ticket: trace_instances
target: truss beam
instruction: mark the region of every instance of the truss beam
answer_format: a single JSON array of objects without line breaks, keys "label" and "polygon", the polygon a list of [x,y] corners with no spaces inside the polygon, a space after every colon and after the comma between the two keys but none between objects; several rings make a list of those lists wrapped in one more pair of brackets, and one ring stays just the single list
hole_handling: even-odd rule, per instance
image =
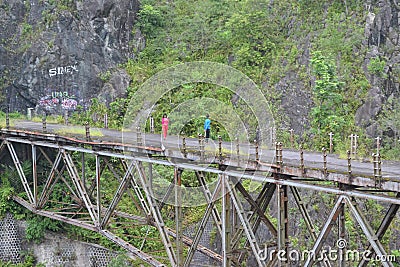
[{"label": "truss beam", "polygon": [[[200,223],[198,227],[198,229],[194,238],[192,244],[189,249],[188,253],[183,266],[188,267],[189,267],[193,257],[194,253],[196,250],[198,246],[200,239],[204,232],[204,230],[209,219],[210,215],[214,209],[217,198],[221,189],[221,179],[219,178],[215,189],[213,194],[212,194],[211,198],[208,202],[208,205]],[[221,232],[222,234],[222,230],[221,228]]]},{"label": "truss beam", "polygon": [[256,238],[249,221],[248,220],[245,212],[241,203],[238,199],[235,187],[231,184],[232,180],[225,179],[225,183],[231,198],[232,203],[236,211],[241,223],[252,251],[255,257],[257,263],[259,267],[263,267],[264,263],[258,255],[259,251],[260,253],[260,248],[256,239]]},{"label": "truss beam", "polygon": [[[297,176],[283,165],[278,168],[272,166],[270,172],[251,172],[236,168],[225,169],[221,162],[214,162],[205,169],[202,163],[182,159],[176,161],[148,156],[144,147],[132,154],[125,154],[118,150],[102,150],[100,145],[81,144],[76,146],[72,143],[35,141],[29,139],[10,137],[4,137],[0,147],[0,159],[4,158],[2,153],[9,152],[10,158],[6,158],[16,169],[26,194],[24,198],[13,196],[14,200],[38,215],[45,216],[100,233],[154,267],[165,265],[141,250],[147,236],[143,240],[140,249],[133,246],[111,232],[109,221],[115,216],[156,227],[163,243],[169,263],[172,267],[191,266],[195,251],[199,251],[227,267],[238,266],[250,254],[258,266],[287,266],[288,262],[279,262],[276,255],[267,261],[259,256],[260,248],[256,235],[261,223],[266,226],[273,239],[272,245],[287,252],[289,247],[289,188],[314,242],[312,251],[303,266],[313,266],[335,222],[339,220],[339,237],[343,238],[345,233],[344,222],[344,209],[348,208],[370,244],[368,249],[381,258],[387,255],[380,241],[390,225],[400,206],[400,193],[393,197],[382,188],[381,192],[362,191],[353,186],[338,187],[333,181],[341,180],[338,173],[325,180],[331,185],[321,185],[313,174],[309,180]],[[182,199],[182,171],[194,171],[207,204],[205,212],[193,240],[184,235],[182,225],[184,210]],[[300,196],[299,189],[312,190],[335,194],[337,199],[321,232],[317,235],[305,205]],[[391,204],[378,229],[374,232],[356,202],[356,197],[386,202]],[[174,169],[174,182],[170,184],[161,203],[157,201],[152,191],[153,165],[162,165]],[[213,218],[216,230],[222,240],[222,255],[200,245],[200,238],[204,235],[206,224]],[[102,206],[101,192],[102,188],[101,180],[103,172],[107,167],[118,181],[119,185],[108,206]],[[63,182],[68,188],[71,198],[78,204],[62,203],[66,207],[57,208],[57,212],[46,210],[51,208],[52,194],[57,182]],[[171,196],[175,192],[175,231],[166,227],[161,212],[166,200]],[[142,217],[128,214],[118,211],[118,207],[125,192],[129,194],[136,206],[138,211],[144,213]],[[240,178],[262,183],[263,187],[257,198],[244,187]],[[277,224],[272,223],[266,211],[275,194],[278,208]],[[85,154],[95,158],[95,175],[85,170]],[[32,161],[32,174],[24,173],[20,158],[30,157]],[[216,187],[211,191],[205,179],[207,173],[218,176]],[[47,160],[50,165],[45,176],[37,171],[41,160]],[[82,154],[82,171],[77,169],[80,160],[72,159],[72,150]],[[19,157],[16,143],[23,146],[26,152]],[[121,165],[114,167],[109,158],[117,159]],[[325,267],[332,266],[325,257],[322,263]],[[382,266],[390,267],[394,265],[389,262],[382,262]],[[301,175],[305,176],[313,171],[304,169]],[[187,256],[184,256],[183,244],[188,246]],[[367,261],[362,260],[358,266],[366,266]],[[345,262],[341,261],[338,266],[345,266]],[[360,178],[351,176],[356,180]]]}]

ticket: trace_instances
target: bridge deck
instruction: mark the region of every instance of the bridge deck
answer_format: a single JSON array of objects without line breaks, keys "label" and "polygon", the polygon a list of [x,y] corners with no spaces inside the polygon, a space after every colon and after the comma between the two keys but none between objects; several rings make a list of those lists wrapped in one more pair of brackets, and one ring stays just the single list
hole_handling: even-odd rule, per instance
[{"label": "bridge deck", "polygon": [[333,181],[357,187],[363,187],[395,192],[400,192],[400,163],[395,161],[382,161],[382,177],[374,177],[374,167],[371,159],[351,160],[351,174],[349,174],[348,159],[339,159],[338,155],[330,154],[326,155],[326,170],[324,170],[323,153],[303,151],[303,168],[301,163],[299,150],[283,149],[282,154],[283,165],[276,164],[275,155],[275,149],[258,148],[259,160],[256,160],[256,149],[254,144],[239,144],[239,158],[237,152],[237,147],[235,143],[221,142],[222,157],[219,156],[219,141],[212,140],[205,145],[202,156],[199,150],[199,144],[198,139],[186,138],[185,154],[183,151],[182,137],[169,135],[166,141],[162,141],[159,134],[146,134],[142,136],[142,144],[138,144],[137,133],[131,132],[124,132],[107,129],[95,129],[101,132],[102,136],[91,136],[91,142],[85,141],[85,136],[77,134],[63,137],[51,133],[67,128],[76,127],[85,129],[81,126],[70,126],[54,124],[47,124],[47,130],[49,134],[40,133],[42,129],[42,124],[29,121],[18,121],[13,129],[1,131],[3,136],[25,138],[32,140],[47,142],[61,142],[73,146],[80,146],[84,144],[95,146],[97,150],[128,151],[145,155],[160,156],[165,156],[171,160],[201,165],[208,164],[220,164],[235,170],[250,171],[256,170],[260,172],[276,173],[290,177],[300,178],[305,177],[318,179],[322,181]]}]

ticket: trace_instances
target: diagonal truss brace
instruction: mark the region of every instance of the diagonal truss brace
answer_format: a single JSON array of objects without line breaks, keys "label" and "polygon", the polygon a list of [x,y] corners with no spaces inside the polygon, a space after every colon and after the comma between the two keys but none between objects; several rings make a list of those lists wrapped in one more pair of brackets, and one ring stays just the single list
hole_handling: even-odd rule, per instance
[{"label": "diagonal truss brace", "polygon": [[67,170],[75,187],[78,191],[80,195],[81,199],[83,199],[83,200],[91,218],[95,225],[98,226],[100,223],[97,216],[96,211],[93,205],[90,200],[88,193],[87,193],[82,181],[80,178],[77,170],[70,155],[64,151],[62,151],[62,154],[65,165],[66,163]]},{"label": "diagonal truss brace", "polygon": [[185,267],[189,267],[192,260],[195,252],[199,243],[201,237],[204,232],[205,227],[211,214],[215,207],[215,200],[216,202],[218,196],[221,189],[221,177],[219,177],[216,187],[213,193],[208,201],[208,205],[206,209],[205,213],[203,216],[195,236],[193,240],[193,242],[189,249],[186,259],[183,266]]},{"label": "diagonal truss brace", "polygon": [[259,256],[260,249],[258,244],[256,238],[249,221],[248,220],[242,205],[238,199],[236,189],[235,187],[231,185],[231,181],[227,179],[224,179],[223,183],[224,182],[228,190],[233,205],[237,213],[238,217],[241,222],[250,245],[256,260],[259,267],[263,267],[265,265],[264,264]]},{"label": "diagonal truss brace", "polygon": [[[108,159],[105,157],[104,156],[103,160],[108,168],[112,173],[115,178],[120,182],[121,180],[121,176],[114,168],[110,163]],[[128,193],[134,204],[138,210],[142,210],[143,208],[144,207],[140,207],[131,191],[128,190]],[[127,167],[125,162],[121,160],[122,161],[120,161],[123,167],[122,169],[125,171],[126,174],[126,169]],[[146,214],[148,214],[147,212]]]},{"label": "diagonal truss brace", "polygon": [[172,192],[175,187],[175,184],[174,183],[170,183],[163,198],[160,202],[159,205],[159,209],[162,210],[166,203],[167,203],[168,199],[170,196]]},{"label": "diagonal truss brace", "polygon": [[117,189],[111,202],[101,222],[100,226],[101,228],[105,228],[111,216],[126,190],[127,186],[131,179],[132,175],[131,173],[134,167],[134,162],[132,162],[129,166],[122,180],[119,185],[118,189]]},{"label": "diagonal truss brace", "polygon": [[154,199],[154,195],[151,189],[146,182],[145,176],[143,171],[140,165],[137,161],[134,161],[135,165],[140,181],[142,188],[145,193],[147,202],[154,220],[155,220],[155,224],[160,234],[163,243],[167,253],[169,260],[173,267],[177,266],[177,259],[171,242],[168,236],[165,224],[161,215],[158,205]]},{"label": "diagonal truss brace", "polygon": [[276,237],[277,235],[277,230],[275,226],[273,224],[264,214],[264,213],[251,196],[246,190],[240,181],[236,184],[237,191],[238,189],[251,206],[253,211],[254,210],[257,213],[258,217],[267,227],[272,235]]},{"label": "diagonal truss brace", "polygon": [[56,172],[58,172],[58,167],[61,161],[62,157],[60,151],[59,151],[55,159],[50,172],[47,179],[46,178],[46,182],[38,202],[37,206],[39,209],[43,207],[47,198],[49,197],[49,195],[52,191],[52,185],[51,187]]},{"label": "diagonal truss brace", "polygon": [[33,194],[26,177],[20,162],[13,146],[10,142],[6,141],[4,141],[6,144],[10,153],[12,159],[16,168],[24,188],[30,202],[32,205],[35,202]]},{"label": "diagonal truss brace", "polygon": [[[334,207],[331,212],[326,223],[320,233],[317,240],[314,245],[304,265],[306,267],[313,266],[318,254],[330,231],[333,226],[333,224],[337,219],[342,210],[342,204],[346,203],[354,217],[359,224],[374,251],[378,256],[383,257],[387,255],[382,245],[379,240],[378,236],[374,234],[371,227],[358,207],[354,199],[350,200],[347,196],[340,195],[336,202]],[[393,264],[390,262],[381,262],[382,266],[387,267],[393,267]]]},{"label": "diagonal truss brace", "polygon": [[36,209],[29,203],[23,199],[17,196],[13,196],[14,201],[15,201],[29,210],[34,213],[43,216],[64,222],[72,225],[99,233],[124,248],[128,251],[132,252],[135,256],[155,267],[165,267],[164,263],[161,263],[155,259],[151,256],[135,247],[124,240],[116,236],[110,232],[106,230],[102,230],[90,224],[74,219],[65,217],[61,215],[52,212],[41,210]]},{"label": "diagonal truss brace", "polygon": [[[130,179],[131,186],[133,189],[133,190],[138,198],[142,207],[142,208],[146,215],[149,215],[151,212],[150,208],[145,198],[142,193],[141,189],[139,185],[134,178],[134,176],[133,172],[129,172],[132,177],[132,179]],[[136,168],[139,173],[139,175],[144,175],[144,172],[142,168],[141,163],[136,162],[137,161],[133,161],[131,162],[135,162],[136,167]],[[128,171],[128,167],[126,162],[122,160],[121,162],[126,172]],[[142,185],[145,186],[145,185],[146,184]]]},{"label": "diagonal truss brace", "polygon": [[[395,217],[400,207],[400,205],[392,204],[391,204],[387,212],[378,229],[376,232],[376,234],[379,240],[381,240],[386,232],[386,231],[391,223]],[[363,267],[367,266],[368,262],[368,260],[364,258],[360,261],[358,267]],[[372,247],[370,243],[367,249],[367,251],[371,251]],[[400,193],[397,193],[396,197],[400,197]],[[373,256],[374,254],[370,255]]]},{"label": "diagonal truss brace", "polygon": [[[314,242],[317,240],[317,235],[315,231],[315,229],[310,218],[310,216],[307,210],[304,205],[304,203],[301,198],[298,190],[296,187],[290,186],[291,191],[296,203],[305,222],[307,228],[310,233],[312,238]],[[327,257],[324,257],[322,264],[326,267],[330,267],[332,266]]]},{"label": "diagonal truss brace", "polygon": [[[53,166],[57,166],[56,161],[57,161],[57,157],[61,157],[59,159],[61,162],[62,156],[60,151],[59,149],[54,163],[43,149],[42,147],[39,147],[40,152],[49,163],[57,174],[56,179],[53,181],[48,182],[51,176],[49,175],[46,181],[46,185],[43,190],[40,197],[38,203],[38,207],[39,209],[43,208],[48,199],[53,191],[58,179],[61,179],[66,185],[70,190],[73,195],[77,198],[78,198],[75,193],[69,185],[62,176],[66,167],[65,164],[61,167],[61,170],[58,170],[58,167]],[[43,191],[46,191],[45,194]]]},{"label": "diagonal truss brace", "polygon": [[313,265],[322,246],[331,230],[333,226],[333,222],[335,222],[338,217],[340,212],[341,212],[341,206],[343,202],[344,202],[346,197],[342,195],[337,199],[337,200],[329,216],[318,237],[315,243],[314,244],[313,248],[309,254],[307,259],[304,265],[304,267],[309,267],[313,266]]},{"label": "diagonal truss brace", "polygon": [[[385,251],[382,245],[379,240],[378,236],[374,234],[372,228],[365,218],[363,214],[359,209],[357,204],[354,199],[350,200],[347,196],[346,201],[353,215],[359,224],[364,233],[369,241],[371,246],[374,250],[377,255],[381,258],[386,258],[387,253]],[[384,261],[380,262],[384,267],[393,267],[392,263],[388,261]]]},{"label": "diagonal truss brace", "polygon": [[[204,194],[205,200],[206,198],[207,203],[215,202],[216,201],[215,197],[218,192],[218,188],[220,184],[220,178],[218,179],[218,183],[215,190],[213,194],[211,194],[211,192],[206,182],[203,172],[200,172],[196,171],[195,173],[198,179],[200,186],[201,187]],[[218,210],[215,205],[212,205],[211,210],[212,208],[212,215],[218,231],[222,236],[222,224],[221,217]]]},{"label": "diagonal truss brace", "polygon": [[[262,190],[255,201],[255,202],[262,212],[265,213],[274,194],[276,187],[276,185],[272,183],[265,183]],[[259,214],[253,212],[250,216],[248,220],[251,221],[254,216],[255,220],[252,227],[253,232],[256,232],[262,220],[261,219],[258,215]],[[236,247],[243,232],[243,228],[240,228],[235,234],[233,238],[232,247]],[[243,262],[246,255],[243,251],[239,257],[239,262]],[[246,241],[245,247],[247,247],[249,243]],[[271,262],[269,262],[267,266],[270,264],[274,264],[272,260]],[[277,229],[276,232],[277,234]]]},{"label": "diagonal truss brace", "polygon": [[130,244],[124,240],[115,236],[115,235],[110,232],[106,230],[99,230],[99,233],[116,243],[120,245],[120,246],[133,253],[138,257],[144,261],[150,264],[155,267],[165,267],[165,265],[153,258],[155,257],[150,256],[139,249]]}]

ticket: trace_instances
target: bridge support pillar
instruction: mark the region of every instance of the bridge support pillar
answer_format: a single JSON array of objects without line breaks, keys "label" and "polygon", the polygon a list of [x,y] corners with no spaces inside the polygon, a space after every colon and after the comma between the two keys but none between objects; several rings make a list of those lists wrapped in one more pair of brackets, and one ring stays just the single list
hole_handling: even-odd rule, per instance
[{"label": "bridge support pillar", "polygon": [[184,259],[183,252],[182,231],[182,199],[181,184],[182,186],[181,176],[182,170],[178,168],[175,168],[174,171],[175,196],[175,213],[176,235],[176,245],[177,249],[176,258],[176,266],[178,267],[183,266]]},{"label": "bridge support pillar", "polygon": [[[81,174],[82,182],[86,188],[86,176],[85,159],[85,153],[81,153]],[[96,171],[97,172],[97,168]],[[97,175],[97,173],[95,174]]]},{"label": "bridge support pillar", "polygon": [[42,129],[43,133],[47,133],[47,126],[46,119],[46,115],[45,112],[42,118]]},{"label": "bridge support pillar", "polygon": [[33,205],[36,209],[37,205],[37,203],[38,197],[37,199],[38,193],[38,184],[37,165],[37,153],[36,146],[34,145],[32,145],[32,167],[33,185],[33,190],[34,200]]},{"label": "bridge support pillar", "polygon": [[[288,255],[288,245],[289,241],[288,228],[288,190],[286,185],[278,185],[278,221],[278,250],[281,251],[286,251],[285,255]],[[288,266],[288,262],[282,261],[278,261],[278,266],[280,266],[284,267]]]},{"label": "bridge support pillar", "polygon": [[9,112],[7,110],[6,117],[6,129],[9,130],[10,126]]},{"label": "bridge support pillar", "polygon": [[[96,179],[96,197],[97,215],[98,225],[96,226],[101,226],[101,172],[100,161],[100,157],[99,155],[95,155],[95,159]],[[85,179],[84,176],[82,176],[83,186],[86,187],[85,183]],[[84,164],[84,161],[82,161],[82,164]],[[84,155],[84,153],[81,154]]]},{"label": "bridge support pillar", "polygon": [[153,183],[153,165],[152,163],[148,163],[148,171],[149,173],[147,183],[148,183],[148,187],[152,187]]},{"label": "bridge support pillar", "polygon": [[89,142],[91,138],[90,137],[90,129],[89,122],[85,122],[85,127],[86,141],[87,141]]},{"label": "bridge support pillar", "polygon": [[229,188],[226,181],[227,177],[221,174],[220,178],[222,181],[222,237],[222,244],[223,258],[223,262],[222,266],[225,267],[231,267],[232,262],[231,261],[231,256],[230,243],[231,238],[230,221],[230,217],[231,203]]},{"label": "bridge support pillar", "polygon": [[[339,232],[338,230],[339,235],[339,237],[338,235],[339,240],[346,240],[345,223],[345,205],[343,202],[340,206],[339,221],[338,220]],[[338,266],[341,267],[345,267],[346,265],[345,257],[346,251],[346,247],[339,246],[339,255]]]}]

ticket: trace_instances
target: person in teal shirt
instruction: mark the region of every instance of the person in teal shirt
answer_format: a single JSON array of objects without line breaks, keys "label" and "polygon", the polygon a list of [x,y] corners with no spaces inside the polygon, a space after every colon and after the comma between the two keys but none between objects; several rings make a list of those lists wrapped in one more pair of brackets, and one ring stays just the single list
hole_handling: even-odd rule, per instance
[{"label": "person in teal shirt", "polygon": [[206,119],[204,123],[205,139],[206,143],[208,143],[208,139],[210,138],[211,120],[210,121],[209,116],[207,113],[206,118]]}]

